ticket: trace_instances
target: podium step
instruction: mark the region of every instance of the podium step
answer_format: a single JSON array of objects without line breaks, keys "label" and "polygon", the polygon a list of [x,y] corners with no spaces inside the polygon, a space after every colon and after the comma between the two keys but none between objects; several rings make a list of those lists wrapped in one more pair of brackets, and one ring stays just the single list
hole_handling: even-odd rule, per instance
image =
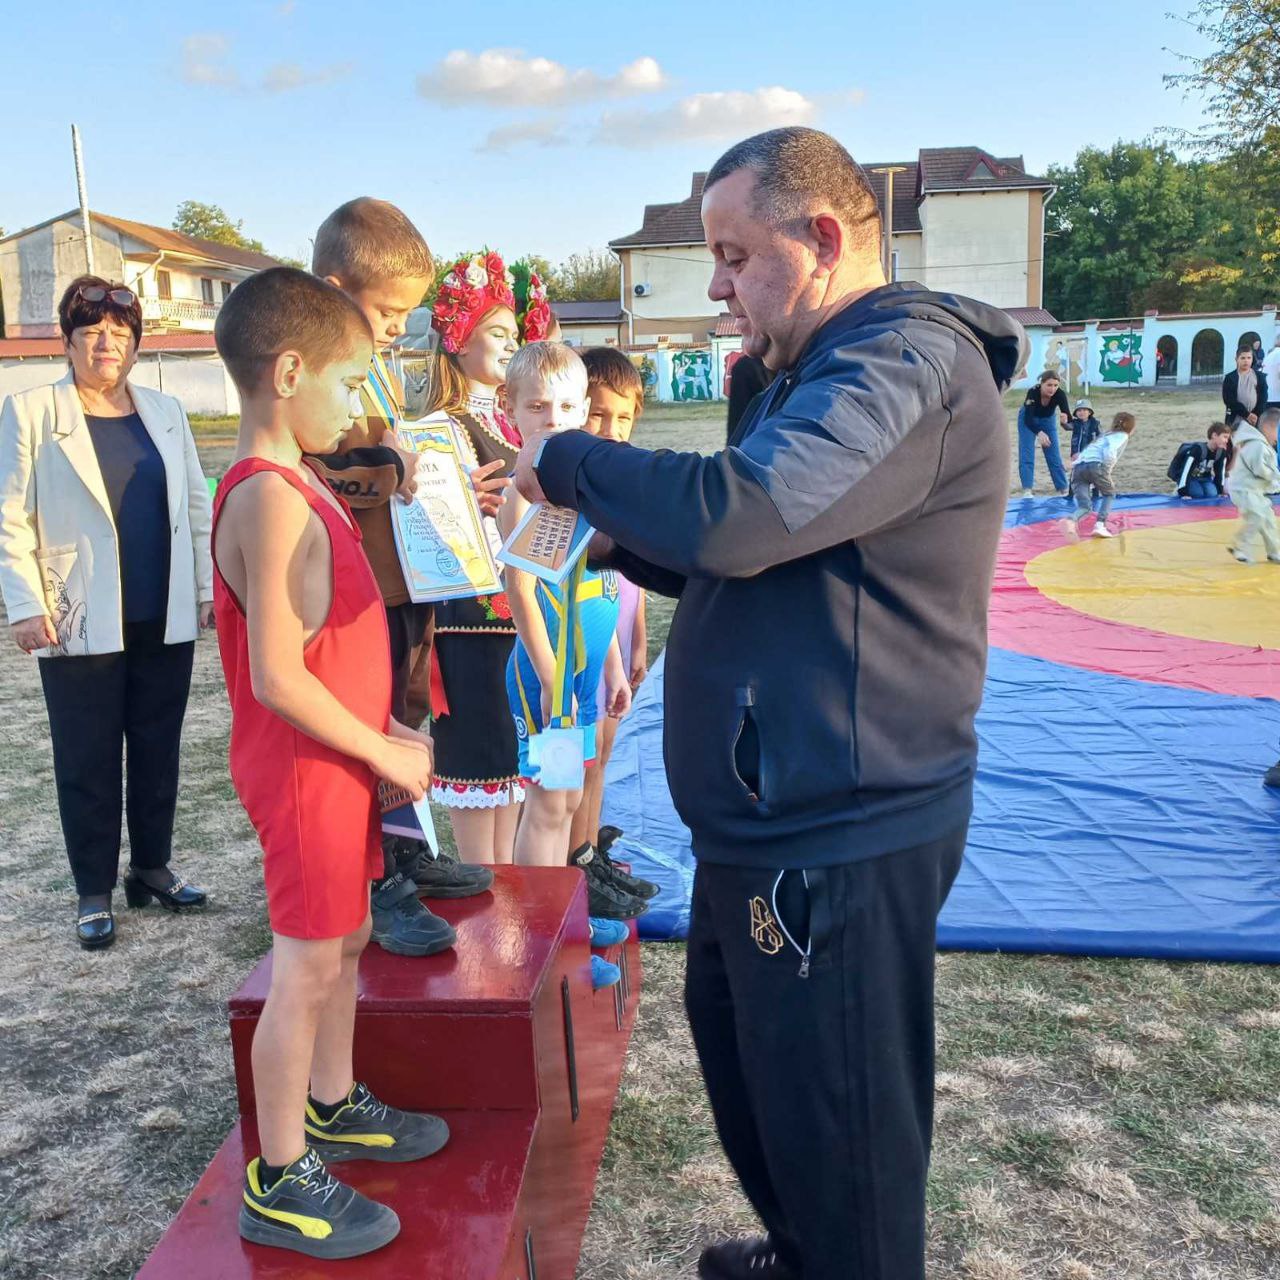
[{"label": "podium step", "polygon": [[337,1177],[393,1208],[401,1219],[401,1233],[392,1243],[375,1253],[344,1261],[317,1261],[292,1252],[243,1242],[237,1231],[244,1165],[257,1152],[256,1139],[237,1123],[161,1242],[138,1274],[138,1280],[306,1280],[325,1276],[381,1280],[448,1277],[452,1280],[532,1280],[526,1253],[540,1266],[538,1230],[522,1225],[521,1196],[537,1129],[537,1115],[509,1110],[500,1112],[446,1112],[452,1139],[443,1151],[428,1160],[402,1166],[350,1161],[334,1168]]},{"label": "podium step", "polygon": [[316,1280],[331,1275],[386,1280],[572,1280],[638,1003],[641,972],[637,936],[604,953],[623,970],[623,983],[592,991],[584,876],[574,868],[498,868],[493,892],[466,900],[429,903],[458,930],[457,950],[425,959],[398,958],[371,946],[361,958],[355,1040],[355,1072],[381,1099],[399,1107],[442,1114],[451,1124],[451,1142],[438,1156],[413,1164],[343,1163],[335,1174],[393,1207],[401,1217],[402,1234],[382,1251],[346,1262],[318,1262],[290,1252],[243,1244],[236,1231],[244,1164],[257,1152],[249,1046],[270,982],[270,956],[260,963],[228,1004],[241,1118],[141,1272],[145,1280],[239,1280],[243,1277]]}]

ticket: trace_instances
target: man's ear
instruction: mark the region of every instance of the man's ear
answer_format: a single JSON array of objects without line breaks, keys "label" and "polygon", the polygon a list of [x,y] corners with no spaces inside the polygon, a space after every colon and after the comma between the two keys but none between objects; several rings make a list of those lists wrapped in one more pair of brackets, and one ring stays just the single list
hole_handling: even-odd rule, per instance
[{"label": "man's ear", "polygon": [[846,231],[837,217],[829,213],[817,214],[810,221],[810,234],[813,240],[818,272],[823,275],[829,275],[839,266],[847,247]]},{"label": "man's ear", "polygon": [[330,274],[322,278],[336,287],[345,291],[345,287],[340,278],[335,275]]}]

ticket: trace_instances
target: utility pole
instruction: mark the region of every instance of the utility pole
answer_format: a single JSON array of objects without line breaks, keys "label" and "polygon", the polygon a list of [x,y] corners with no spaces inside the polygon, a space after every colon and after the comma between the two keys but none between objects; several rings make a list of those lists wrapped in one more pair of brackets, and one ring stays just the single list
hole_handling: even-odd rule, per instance
[{"label": "utility pole", "polygon": [[83,231],[86,266],[87,274],[96,275],[90,218],[84,174],[80,137],[77,125],[72,124],[71,128],[75,169]]},{"label": "utility pole", "polygon": [[892,257],[893,199],[894,175],[907,171],[907,166],[885,166],[869,171],[885,177],[885,207],[883,217],[883,246],[882,250],[884,274],[887,281],[892,282],[893,278]]}]

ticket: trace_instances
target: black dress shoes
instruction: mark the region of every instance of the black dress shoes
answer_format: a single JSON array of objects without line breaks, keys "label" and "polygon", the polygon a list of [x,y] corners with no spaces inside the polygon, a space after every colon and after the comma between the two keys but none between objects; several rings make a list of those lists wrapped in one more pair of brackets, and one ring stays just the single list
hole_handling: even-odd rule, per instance
[{"label": "black dress shoes", "polygon": [[124,878],[124,889],[127,904],[133,908],[145,907],[154,899],[166,910],[180,912],[202,908],[207,904],[207,895],[204,890],[188,884],[178,876],[170,873],[169,883],[163,889],[145,880],[131,868]]},{"label": "black dress shoes", "polygon": [[113,914],[109,905],[104,909],[92,910],[79,914],[76,921],[76,938],[83,949],[100,949],[108,947],[114,943],[116,934]]}]

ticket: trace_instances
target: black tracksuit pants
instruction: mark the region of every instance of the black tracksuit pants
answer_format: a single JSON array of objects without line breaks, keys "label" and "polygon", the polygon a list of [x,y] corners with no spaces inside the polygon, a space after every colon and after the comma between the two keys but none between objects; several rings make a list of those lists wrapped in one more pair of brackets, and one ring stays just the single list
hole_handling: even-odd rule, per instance
[{"label": "black tracksuit pants", "polygon": [[195,642],[164,644],[165,621],[126,623],[124,652],[114,654],[41,658],[39,665],[50,725],[57,796],[66,848],[79,895],[109,894],[116,885],[121,844],[122,772],[127,753],[127,777],[124,799],[132,866],[160,870],[170,861],[178,789],[180,739],[192,675]]},{"label": "black tracksuit pants", "polygon": [[925,1192],[931,1141],[934,1077],[934,971],[936,919],[960,866],[966,834],[963,828],[943,840],[863,861],[808,872],[764,870],[699,863],[696,872],[687,962],[686,1005],[721,1143],[749,1198],[783,1256],[808,1280],[924,1280]]}]

